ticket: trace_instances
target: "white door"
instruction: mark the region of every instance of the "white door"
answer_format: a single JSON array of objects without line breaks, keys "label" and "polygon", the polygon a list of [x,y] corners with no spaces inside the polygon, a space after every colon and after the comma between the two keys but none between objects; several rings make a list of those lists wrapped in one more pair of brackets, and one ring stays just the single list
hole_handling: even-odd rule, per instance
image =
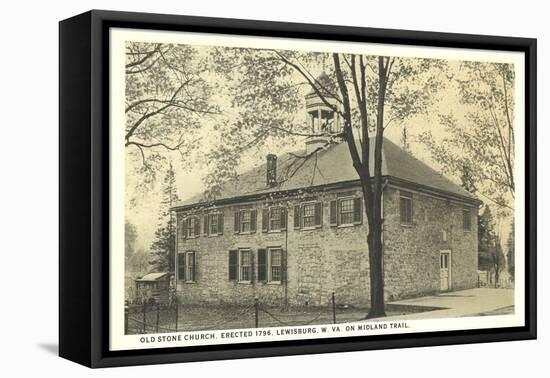
[{"label": "white door", "polygon": [[440,255],[440,291],[448,291],[450,288],[450,252],[441,252]]}]

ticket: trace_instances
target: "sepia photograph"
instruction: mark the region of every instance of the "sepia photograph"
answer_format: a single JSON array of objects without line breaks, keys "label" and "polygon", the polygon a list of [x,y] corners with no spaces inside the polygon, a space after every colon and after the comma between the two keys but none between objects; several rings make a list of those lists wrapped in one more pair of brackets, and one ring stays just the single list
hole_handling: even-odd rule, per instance
[{"label": "sepia photograph", "polygon": [[523,210],[516,207],[525,197],[522,147],[524,94],[522,54],[376,44],[362,44],[146,31],[123,31],[111,46],[111,154],[120,161],[116,175],[121,205],[111,214],[123,236],[123,248],[111,249],[111,305],[116,309],[111,315],[113,349],[178,346],[487,328],[523,325],[524,289]]}]

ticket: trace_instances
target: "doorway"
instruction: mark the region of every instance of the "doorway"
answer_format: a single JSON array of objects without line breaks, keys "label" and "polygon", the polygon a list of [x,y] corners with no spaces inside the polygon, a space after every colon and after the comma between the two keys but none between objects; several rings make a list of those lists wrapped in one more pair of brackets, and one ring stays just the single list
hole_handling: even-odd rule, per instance
[{"label": "doorway", "polygon": [[444,292],[445,291],[449,291],[451,288],[451,255],[450,251],[440,251],[440,291]]}]

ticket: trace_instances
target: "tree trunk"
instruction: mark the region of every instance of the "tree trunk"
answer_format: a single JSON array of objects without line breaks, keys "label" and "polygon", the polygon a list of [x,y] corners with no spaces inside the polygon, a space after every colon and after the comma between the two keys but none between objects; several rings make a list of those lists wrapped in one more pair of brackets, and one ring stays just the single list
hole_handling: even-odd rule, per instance
[{"label": "tree trunk", "polygon": [[370,283],[371,307],[367,315],[367,318],[374,318],[386,316],[384,302],[384,284],[382,264],[382,249],[381,236],[380,232],[370,231],[367,240],[369,251]]},{"label": "tree trunk", "polygon": [[370,286],[370,300],[371,306],[366,318],[374,318],[386,316],[385,312],[384,295],[383,255],[382,234],[381,204],[379,202],[378,205],[374,205],[369,215],[367,215],[369,231],[367,237],[367,243],[369,252]]}]

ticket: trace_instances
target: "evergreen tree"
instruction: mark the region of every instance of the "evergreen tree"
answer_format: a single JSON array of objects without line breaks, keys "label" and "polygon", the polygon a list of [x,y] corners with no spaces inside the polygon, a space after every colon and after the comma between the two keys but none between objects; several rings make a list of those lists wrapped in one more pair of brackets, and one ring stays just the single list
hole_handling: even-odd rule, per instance
[{"label": "evergreen tree", "polygon": [[502,249],[501,240],[498,234],[495,239],[495,244],[492,253],[493,270],[495,274],[495,287],[498,286],[500,274],[505,266],[505,259],[504,254]]},{"label": "evergreen tree", "polygon": [[170,209],[174,205],[179,201],[176,186],[175,174],[171,161],[162,184],[162,198],[159,212],[157,229],[155,233],[155,238],[151,245],[151,258],[149,262],[155,271],[162,272],[169,271],[174,272],[176,222],[176,217]]},{"label": "evergreen tree", "polygon": [[494,226],[494,219],[489,207],[485,206],[483,213],[478,218],[478,265],[481,270],[490,270],[492,266],[492,250],[494,246],[495,231]]},{"label": "evergreen tree", "polygon": [[508,248],[507,255],[508,271],[512,278],[514,278],[515,268],[515,234],[513,224],[507,241],[507,250]]},{"label": "evergreen tree", "polygon": [[135,271],[134,263],[136,256],[136,247],[137,239],[138,235],[136,226],[128,220],[126,218],[125,225],[125,269],[127,272],[131,272]]},{"label": "evergreen tree", "polygon": [[495,287],[498,283],[500,274],[505,264],[505,259],[502,249],[500,237],[497,234],[495,228],[495,220],[489,207],[485,206],[483,213],[478,218],[478,265],[480,269],[490,271],[494,273],[495,281]]}]

